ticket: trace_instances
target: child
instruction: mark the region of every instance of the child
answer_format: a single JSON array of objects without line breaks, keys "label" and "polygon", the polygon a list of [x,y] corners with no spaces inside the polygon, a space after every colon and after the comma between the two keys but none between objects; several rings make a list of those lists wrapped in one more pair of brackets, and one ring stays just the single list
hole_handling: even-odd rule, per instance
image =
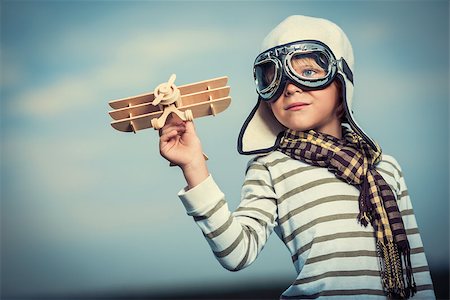
[{"label": "child", "polygon": [[336,25],[327,20],[302,16],[291,16],[274,28],[263,41],[263,49],[254,62],[254,76],[259,97],[257,104],[243,125],[238,140],[239,153],[257,155],[249,162],[242,190],[242,200],[235,212],[230,213],[223,194],[209,173],[202,152],[202,147],[191,122],[183,122],[172,119],[160,132],[160,151],[163,157],[180,166],[187,181],[187,187],[179,193],[188,214],[192,216],[203,232],[214,254],[223,267],[234,272],[252,264],[273,230],[289,249],[298,277],[282,295],[281,299],[339,298],[408,298],[414,295],[418,298],[435,299],[427,262],[408,193],[400,166],[393,157],[381,154],[381,149],[355,122],[351,109],[353,89],[353,54],[351,45],[343,31]]}]

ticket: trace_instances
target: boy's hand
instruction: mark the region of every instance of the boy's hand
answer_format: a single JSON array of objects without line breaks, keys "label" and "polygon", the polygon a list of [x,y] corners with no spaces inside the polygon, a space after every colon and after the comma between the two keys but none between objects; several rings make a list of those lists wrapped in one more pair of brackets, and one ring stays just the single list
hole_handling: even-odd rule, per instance
[{"label": "boy's hand", "polygon": [[190,189],[205,179],[209,175],[203,153],[200,140],[197,135],[192,121],[183,121],[173,117],[170,115],[167,119],[165,126],[160,129],[160,154],[166,159],[172,163],[181,167],[189,187]]},{"label": "boy's hand", "polygon": [[192,122],[186,122],[169,116],[165,125],[160,130],[160,152],[163,157],[174,164],[182,167],[191,163],[198,153],[202,154],[200,142],[195,132]]}]

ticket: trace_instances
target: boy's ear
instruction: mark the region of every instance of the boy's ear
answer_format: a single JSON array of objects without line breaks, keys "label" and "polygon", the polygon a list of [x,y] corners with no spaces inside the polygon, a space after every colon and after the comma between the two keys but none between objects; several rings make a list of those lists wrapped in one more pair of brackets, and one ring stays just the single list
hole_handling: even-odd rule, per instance
[{"label": "boy's ear", "polygon": [[338,95],[339,99],[338,100],[338,104],[336,108],[336,116],[340,119],[338,120],[344,121],[345,117],[344,98],[343,100],[342,90],[342,86],[339,80],[334,80],[333,84],[335,84],[337,88],[338,92]]},{"label": "boy's ear", "polygon": [[344,121],[345,114],[344,103],[342,97],[340,97],[338,106],[336,108],[336,115],[341,122]]}]

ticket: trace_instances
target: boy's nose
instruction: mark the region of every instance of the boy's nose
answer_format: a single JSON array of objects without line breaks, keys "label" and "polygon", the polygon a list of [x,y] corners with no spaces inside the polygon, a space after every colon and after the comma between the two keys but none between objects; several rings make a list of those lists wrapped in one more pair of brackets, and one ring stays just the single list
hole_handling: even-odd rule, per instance
[{"label": "boy's nose", "polygon": [[290,96],[296,93],[296,92],[303,93],[303,90],[297,86],[290,82],[287,82],[286,85],[284,92],[285,97],[286,96]]}]

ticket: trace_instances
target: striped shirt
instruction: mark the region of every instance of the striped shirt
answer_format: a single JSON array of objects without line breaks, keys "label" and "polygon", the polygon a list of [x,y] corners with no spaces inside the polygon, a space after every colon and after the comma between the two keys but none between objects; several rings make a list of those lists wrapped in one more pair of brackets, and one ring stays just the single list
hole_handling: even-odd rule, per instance
[{"label": "striped shirt", "polygon": [[[203,232],[215,256],[224,268],[234,271],[244,268],[251,264],[263,248],[270,234],[274,231],[287,247],[291,255],[292,261],[297,272],[297,278],[283,293],[280,299],[387,299],[382,287],[373,229],[371,225],[364,227],[357,222],[359,189],[338,179],[325,168],[312,166],[300,161],[292,159],[276,150],[268,155],[256,157],[249,162],[242,189],[240,206],[232,213],[229,209],[223,194],[211,176],[193,189],[180,191],[179,196],[186,209],[188,215],[192,216]],[[383,155],[383,159],[376,168],[393,190],[404,222],[411,249],[411,260],[418,291],[414,299],[435,299],[433,287],[425,254],[410,199],[400,166],[392,156]]]}]

